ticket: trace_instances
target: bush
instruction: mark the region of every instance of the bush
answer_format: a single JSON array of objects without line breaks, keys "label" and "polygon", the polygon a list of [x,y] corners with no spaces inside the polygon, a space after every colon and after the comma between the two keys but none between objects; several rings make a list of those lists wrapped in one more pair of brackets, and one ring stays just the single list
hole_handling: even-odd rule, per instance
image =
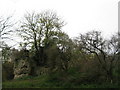
[{"label": "bush", "polygon": [[3,65],[2,70],[2,79],[3,81],[10,80],[14,78],[14,76],[13,63],[11,62],[7,62],[3,63],[2,67]]}]

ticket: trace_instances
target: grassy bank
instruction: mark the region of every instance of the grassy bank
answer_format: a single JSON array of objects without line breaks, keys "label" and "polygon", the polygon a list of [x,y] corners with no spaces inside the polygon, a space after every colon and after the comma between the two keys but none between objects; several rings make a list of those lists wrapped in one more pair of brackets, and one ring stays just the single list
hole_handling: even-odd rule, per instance
[{"label": "grassy bank", "polygon": [[120,88],[120,86],[117,85],[119,84],[111,84],[107,83],[97,84],[91,84],[93,83],[89,84],[77,82],[73,80],[71,81],[70,79],[66,78],[59,78],[55,77],[58,75],[54,75],[51,77],[47,75],[42,75],[38,77],[30,77],[32,76],[24,77],[19,79],[8,81],[3,82],[3,88]]}]

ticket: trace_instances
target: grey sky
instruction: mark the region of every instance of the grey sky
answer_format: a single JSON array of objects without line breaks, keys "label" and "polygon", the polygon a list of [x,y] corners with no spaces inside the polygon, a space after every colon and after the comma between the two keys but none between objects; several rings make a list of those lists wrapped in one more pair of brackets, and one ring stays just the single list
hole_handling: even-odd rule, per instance
[{"label": "grey sky", "polygon": [[26,11],[29,12],[30,12],[34,11],[39,12],[43,10],[47,10],[49,9],[57,12],[57,14],[63,18],[63,19],[67,24],[67,25],[63,27],[63,30],[68,33],[70,37],[73,37],[78,36],[79,33],[83,33],[92,30],[98,30],[103,32],[104,37],[108,37],[112,35],[113,33],[118,31],[118,1],[120,0],[0,0],[0,16],[2,15],[6,16],[14,13],[14,16],[15,20],[19,20],[24,15]]}]

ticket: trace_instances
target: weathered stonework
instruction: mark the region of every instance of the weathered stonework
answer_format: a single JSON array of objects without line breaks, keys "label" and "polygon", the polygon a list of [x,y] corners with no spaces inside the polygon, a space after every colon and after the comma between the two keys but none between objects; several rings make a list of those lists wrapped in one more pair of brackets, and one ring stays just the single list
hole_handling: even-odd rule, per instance
[{"label": "weathered stonework", "polygon": [[24,76],[28,76],[30,72],[31,69],[30,64],[27,60],[19,60],[19,62],[15,62],[14,65],[14,76],[15,74],[14,79],[19,78]]},{"label": "weathered stonework", "polygon": [[33,76],[38,76],[44,74],[48,74],[49,72],[49,68],[45,67],[37,66],[35,61],[34,60],[30,60],[32,59],[29,55],[29,51],[25,50],[20,50],[22,51],[17,51],[17,54],[16,52],[14,59],[13,57],[14,67],[14,79],[20,78],[26,76],[30,75]]}]

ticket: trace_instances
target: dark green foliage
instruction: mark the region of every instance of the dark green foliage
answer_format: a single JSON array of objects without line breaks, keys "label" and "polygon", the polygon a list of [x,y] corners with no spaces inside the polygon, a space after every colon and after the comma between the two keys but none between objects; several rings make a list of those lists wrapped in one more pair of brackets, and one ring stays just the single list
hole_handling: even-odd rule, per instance
[{"label": "dark green foliage", "polygon": [[2,69],[2,81],[11,80],[14,78],[14,72],[13,67],[13,63],[9,62],[5,62],[4,64],[3,62]]},{"label": "dark green foliage", "polygon": [[59,50],[55,45],[51,47],[46,50],[47,60],[48,58],[47,64],[50,68],[52,70],[57,67],[56,65],[58,61],[59,63],[58,59],[59,61]]},{"label": "dark green foliage", "polygon": [[30,51],[26,50],[23,49],[19,51],[15,53],[14,52],[15,58],[15,59],[20,60],[21,59],[25,59],[29,57],[29,52]]}]

